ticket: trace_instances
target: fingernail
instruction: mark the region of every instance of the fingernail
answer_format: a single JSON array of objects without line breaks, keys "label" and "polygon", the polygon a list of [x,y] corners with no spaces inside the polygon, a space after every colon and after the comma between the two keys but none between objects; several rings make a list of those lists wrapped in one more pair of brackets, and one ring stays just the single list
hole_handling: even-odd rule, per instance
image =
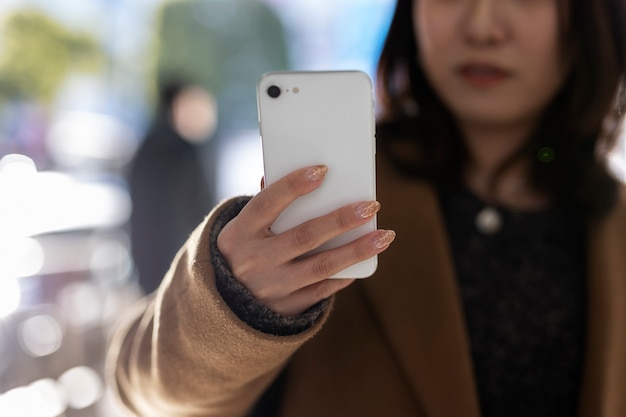
[{"label": "fingernail", "polygon": [[378,201],[369,201],[371,202],[366,202],[358,204],[355,209],[356,214],[363,219],[369,218],[379,211],[381,206]]},{"label": "fingernail", "polygon": [[311,181],[318,181],[322,179],[326,174],[328,171],[328,167],[324,165],[320,165],[312,167],[306,171],[306,174],[307,178]]},{"label": "fingernail", "polygon": [[383,249],[390,245],[396,237],[396,233],[392,230],[384,230],[379,233],[374,237],[373,241],[373,245],[378,249]]}]

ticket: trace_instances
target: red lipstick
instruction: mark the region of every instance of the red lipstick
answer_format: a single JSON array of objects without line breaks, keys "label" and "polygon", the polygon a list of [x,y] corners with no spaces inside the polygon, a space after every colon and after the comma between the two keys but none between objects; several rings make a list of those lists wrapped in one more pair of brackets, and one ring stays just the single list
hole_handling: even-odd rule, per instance
[{"label": "red lipstick", "polygon": [[486,63],[469,63],[461,65],[457,69],[457,73],[459,74],[463,81],[473,86],[480,87],[490,87],[499,84],[507,79],[512,75],[510,72],[495,65]]}]

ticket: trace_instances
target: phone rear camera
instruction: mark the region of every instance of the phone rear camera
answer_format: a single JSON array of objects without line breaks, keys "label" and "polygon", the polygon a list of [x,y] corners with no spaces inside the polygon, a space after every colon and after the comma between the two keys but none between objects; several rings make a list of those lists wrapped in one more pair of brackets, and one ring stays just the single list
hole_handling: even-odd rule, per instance
[{"label": "phone rear camera", "polygon": [[267,94],[272,98],[276,98],[280,96],[281,92],[281,90],[278,86],[274,85],[270,85],[267,90]]}]

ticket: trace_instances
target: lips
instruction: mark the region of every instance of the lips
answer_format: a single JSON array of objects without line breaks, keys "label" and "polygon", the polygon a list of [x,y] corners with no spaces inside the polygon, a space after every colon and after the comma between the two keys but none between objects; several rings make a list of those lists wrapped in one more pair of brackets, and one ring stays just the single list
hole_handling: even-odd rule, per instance
[{"label": "lips", "polygon": [[503,82],[512,76],[512,73],[496,65],[485,63],[467,63],[460,65],[457,69],[457,73],[459,74],[463,81],[471,85],[482,87],[494,86]]}]

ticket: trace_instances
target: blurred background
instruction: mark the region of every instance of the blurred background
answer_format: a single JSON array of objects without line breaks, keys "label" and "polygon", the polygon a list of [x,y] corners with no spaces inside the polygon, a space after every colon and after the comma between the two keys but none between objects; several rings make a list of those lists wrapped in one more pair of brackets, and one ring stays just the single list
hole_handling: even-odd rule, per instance
[{"label": "blurred background", "polygon": [[257,192],[262,170],[256,108],[256,83],[263,72],[293,69],[358,69],[373,75],[375,63],[391,13],[392,0],[0,0],[0,417],[115,416],[124,415],[106,388],[103,377],[105,350],[111,327],[122,312],[141,295],[155,289],[178,247],[214,204],[227,196]]},{"label": "blurred background", "polygon": [[[264,72],[279,70],[359,69],[373,76],[375,63],[392,13],[393,0],[0,0],[0,417],[124,416],[104,384],[103,369],[106,344],[113,323],[135,299],[157,287],[176,249],[214,204],[227,196],[256,193],[263,172],[256,112],[256,82]],[[618,176],[626,178],[623,143],[613,157]]]}]

